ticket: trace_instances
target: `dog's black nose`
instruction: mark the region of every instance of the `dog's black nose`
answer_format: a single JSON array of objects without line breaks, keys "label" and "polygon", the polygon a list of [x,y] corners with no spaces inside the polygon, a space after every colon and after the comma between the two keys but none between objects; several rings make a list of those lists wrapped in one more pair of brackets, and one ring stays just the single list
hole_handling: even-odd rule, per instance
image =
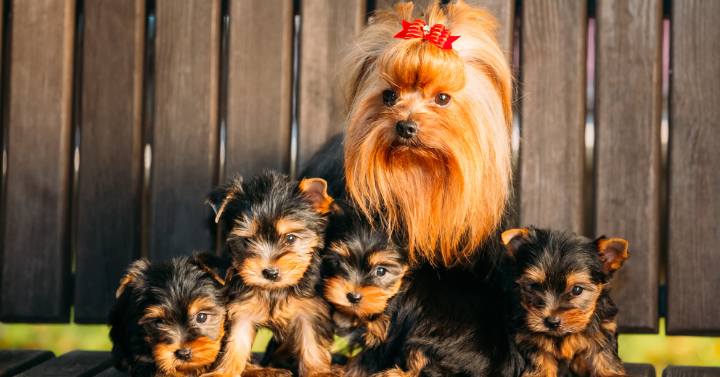
[{"label": "dog's black nose", "polygon": [[190,360],[192,356],[192,350],[189,348],[181,348],[175,351],[175,355],[178,359],[186,361]]},{"label": "dog's black nose", "polygon": [[412,138],[417,134],[418,130],[418,126],[414,121],[408,120],[401,120],[396,123],[396,131],[397,135],[403,138],[408,139]]},{"label": "dog's black nose", "polygon": [[354,292],[351,292],[347,294],[347,298],[349,302],[354,304],[360,302],[363,296],[358,293]]},{"label": "dog's black nose", "polygon": [[546,327],[553,330],[558,328],[560,325],[561,321],[559,317],[555,316],[550,316],[552,317],[547,317],[544,319],[544,323]]},{"label": "dog's black nose", "polygon": [[279,270],[276,268],[267,268],[262,271],[262,275],[267,279],[272,281],[276,281],[278,278],[279,274]]}]

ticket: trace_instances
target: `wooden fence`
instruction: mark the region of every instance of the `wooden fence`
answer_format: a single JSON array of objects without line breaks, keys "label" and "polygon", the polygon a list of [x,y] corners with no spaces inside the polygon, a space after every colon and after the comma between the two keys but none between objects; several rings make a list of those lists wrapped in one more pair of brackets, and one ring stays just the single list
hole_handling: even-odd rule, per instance
[{"label": "wooden fence", "polygon": [[[130,261],[140,256],[161,259],[199,249],[215,249],[215,234],[203,198],[213,185],[235,173],[250,175],[269,168],[292,172],[306,161],[325,139],[343,129],[343,110],[335,86],[341,52],[365,22],[370,11],[391,1],[333,0],[124,0],[4,0],[2,24],[2,260],[0,282],[0,320],[7,322],[68,322],[73,307],[75,323],[104,323],[120,273]],[[667,316],[667,331],[672,334],[720,334],[720,226],[720,0],[674,0],[666,10],[662,0],[523,0],[473,0],[491,9],[501,21],[499,37],[518,73],[517,105],[519,126],[518,206],[522,223],[566,228],[585,233],[617,235],[630,239],[632,258],[620,275],[615,294],[622,310],[620,320],[623,331],[657,333],[659,315]],[[664,160],[662,132],[663,15],[669,27],[669,149]],[[593,117],[594,154],[586,158],[586,119]],[[588,107],[588,66],[593,67],[593,102]]]}]

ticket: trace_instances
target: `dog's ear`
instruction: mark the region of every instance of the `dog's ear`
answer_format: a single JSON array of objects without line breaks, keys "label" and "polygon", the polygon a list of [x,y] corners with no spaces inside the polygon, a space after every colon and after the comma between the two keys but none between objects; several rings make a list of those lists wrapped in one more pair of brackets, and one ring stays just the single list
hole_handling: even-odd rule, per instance
[{"label": "dog's ear", "polygon": [[242,177],[238,176],[226,184],[218,187],[210,193],[206,201],[213,210],[215,216],[214,220],[218,224],[227,207],[228,203],[235,199],[243,195],[243,189],[242,185],[243,181]]},{"label": "dog's ear", "polygon": [[506,230],[501,234],[501,238],[502,242],[508,253],[511,257],[515,258],[520,247],[531,239],[531,230],[528,228],[514,228]]},{"label": "dog's ear", "polygon": [[612,273],[622,267],[623,263],[629,258],[628,243],[625,239],[619,238],[609,238],[602,236],[595,241],[602,263],[604,272],[608,274]]},{"label": "dog's ear", "polygon": [[229,267],[229,263],[221,257],[205,252],[197,252],[191,257],[190,262],[208,274],[215,282],[221,286],[225,286],[225,278],[227,270]]},{"label": "dog's ear", "polygon": [[116,291],[115,296],[117,299],[123,294],[128,287],[140,288],[144,279],[145,273],[150,266],[150,262],[145,259],[139,259],[132,263],[129,267],[125,275],[121,278],[119,286]]},{"label": "dog's ear", "polygon": [[328,195],[327,190],[327,182],[321,178],[307,178],[300,181],[299,186],[298,186],[303,195],[311,204],[314,210],[321,214],[326,214],[331,211],[332,208],[333,198]]}]

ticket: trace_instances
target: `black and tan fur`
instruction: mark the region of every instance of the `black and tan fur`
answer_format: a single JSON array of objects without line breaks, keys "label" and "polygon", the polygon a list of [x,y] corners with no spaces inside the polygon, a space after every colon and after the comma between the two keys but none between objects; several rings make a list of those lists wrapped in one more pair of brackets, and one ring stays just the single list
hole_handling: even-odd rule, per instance
[{"label": "black and tan fur", "polygon": [[323,260],[323,278],[322,291],[325,299],[333,305],[333,319],[337,333],[349,336],[351,349],[355,344],[367,347],[377,345],[385,340],[390,318],[386,312],[389,302],[401,290],[408,268],[406,253],[390,239],[385,231],[373,227],[353,208],[343,203],[339,203],[331,215],[326,237],[326,248]]},{"label": "black and tan fur", "polygon": [[[242,373],[246,376],[269,374],[267,370],[250,364],[251,348],[258,326],[269,327],[278,343],[278,352],[295,356],[300,376],[318,376],[331,374],[331,359],[330,350],[333,337],[329,306],[316,291],[320,276],[320,258],[328,213],[332,200],[327,194],[325,181],[320,179],[306,179],[298,183],[276,173],[265,173],[244,183],[239,178],[211,194],[209,201],[216,210],[218,220],[222,221],[227,232],[227,245],[233,261],[227,284],[229,333],[224,354],[214,375],[236,376]],[[278,375],[289,375],[287,371],[278,371]]]},{"label": "black and tan fur", "polygon": [[532,228],[519,228],[505,231],[501,236],[515,267],[515,279],[521,308],[520,325],[516,335],[519,350],[527,360],[524,377],[545,377],[556,376],[559,370],[569,369],[573,374],[580,376],[605,377],[626,375],[621,361],[617,354],[616,318],[617,309],[609,295],[608,284],[613,274],[628,257],[627,242],[623,239],[602,237],[594,241],[571,233],[550,231]]},{"label": "black and tan fur", "polygon": [[223,337],[226,311],[221,282],[211,268],[202,263],[204,256],[177,258],[165,263],[154,263],[141,259],[131,264],[116,293],[117,300],[110,314],[110,337],[113,343],[112,353],[117,368],[123,370],[128,370],[131,376],[145,376],[182,377],[197,376],[211,368],[221,350]]}]

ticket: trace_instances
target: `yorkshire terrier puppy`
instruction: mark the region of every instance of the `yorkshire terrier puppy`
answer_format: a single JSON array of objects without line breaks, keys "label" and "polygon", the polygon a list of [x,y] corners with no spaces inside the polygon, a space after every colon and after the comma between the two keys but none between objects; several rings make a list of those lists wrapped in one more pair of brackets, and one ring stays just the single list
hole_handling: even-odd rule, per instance
[{"label": "yorkshire terrier puppy", "polygon": [[356,40],[342,65],[348,120],[344,141],[336,137],[311,160],[302,175],[325,177],[337,191],[345,191],[369,220],[378,222],[407,247],[410,263],[425,261],[435,265],[449,266],[462,262],[489,238],[501,220],[510,191],[511,163],[511,71],[504,55],[495,38],[496,22],[487,11],[469,6],[461,0],[443,7],[434,1],[423,13],[415,12],[412,3],[397,4],[394,10],[378,10]]},{"label": "yorkshire terrier puppy", "polygon": [[179,257],[167,263],[152,263],[142,259],[131,264],[116,293],[117,300],[110,314],[110,337],[113,343],[112,353],[117,369],[129,370],[131,376],[161,376],[174,377],[197,376],[210,369],[221,349],[226,314],[221,282],[216,274],[201,262],[204,257]]},{"label": "yorkshire terrier puppy", "polygon": [[516,338],[520,352],[524,355],[527,363],[523,377],[558,376],[558,371],[567,368],[575,375],[599,377],[626,376],[625,370],[617,353],[616,317],[618,310],[610,297],[607,286],[614,272],[619,269],[628,257],[627,240],[601,237],[595,241],[568,233],[531,228],[510,229],[502,233],[502,240],[515,265],[515,282],[519,291],[522,316]]},{"label": "yorkshire terrier puppy", "polygon": [[[297,360],[299,376],[313,376],[332,375],[330,350],[333,338],[329,306],[317,292],[320,276],[320,257],[328,213],[333,200],[327,194],[325,181],[321,179],[305,179],[298,183],[276,173],[265,173],[246,182],[236,179],[211,194],[209,202],[216,210],[216,220],[222,221],[228,233],[227,244],[232,260],[231,274],[227,283],[229,329],[225,349],[214,375],[237,376],[274,375],[267,370],[248,363],[251,353],[251,348],[258,326],[270,327],[278,344],[277,353],[293,356]],[[289,375],[288,371],[277,370],[277,375]]]},{"label": "yorkshire terrier puppy", "polygon": [[384,341],[390,319],[386,311],[390,301],[401,289],[408,267],[405,253],[381,230],[374,228],[350,206],[338,204],[330,217],[326,238],[326,250],[323,260],[323,296],[333,307],[333,320],[338,334],[349,336],[350,350],[356,345],[367,347],[375,346]]}]

